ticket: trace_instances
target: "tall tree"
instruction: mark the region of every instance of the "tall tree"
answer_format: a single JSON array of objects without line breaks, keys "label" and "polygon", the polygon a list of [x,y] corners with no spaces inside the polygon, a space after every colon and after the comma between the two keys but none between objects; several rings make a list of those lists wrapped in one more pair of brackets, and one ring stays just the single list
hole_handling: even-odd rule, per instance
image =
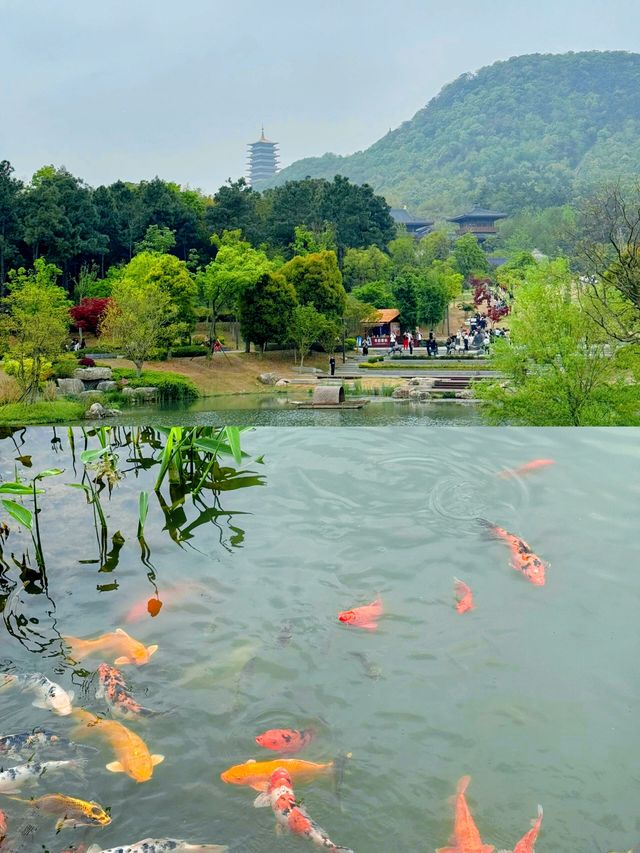
[{"label": "tall tree", "polygon": [[346,295],[342,282],[342,276],[338,267],[336,255],[334,251],[325,251],[316,253],[295,257],[281,268],[280,273],[294,286],[299,302],[304,305],[312,305],[321,313],[326,315],[341,316],[344,310]]},{"label": "tall tree", "polygon": [[479,245],[477,240],[473,234],[466,234],[457,239],[453,250],[453,254],[458,272],[466,279],[471,275],[475,273],[487,273],[489,269],[489,265],[487,257]]},{"label": "tall tree", "polygon": [[221,234],[225,231],[240,230],[243,239],[256,246],[265,241],[265,234],[260,213],[260,194],[256,192],[242,178],[234,182],[230,180],[217,191],[213,199],[213,203],[206,208],[204,216],[209,232]]},{"label": "tall tree", "polygon": [[376,246],[370,246],[365,249],[346,249],[344,256],[342,272],[343,276],[343,283],[347,291],[375,282],[387,281],[391,273],[391,262],[389,256],[382,251]]},{"label": "tall tree", "polygon": [[18,242],[21,236],[19,219],[20,213],[20,194],[23,187],[22,182],[12,177],[14,169],[8,161],[2,160],[0,164],[0,296],[4,295],[4,285],[8,265],[16,263],[19,259]]},{"label": "tall tree", "polygon": [[357,299],[364,303],[370,304],[377,308],[389,308],[395,306],[395,298],[392,292],[391,286],[385,281],[373,281],[356,288],[352,291],[352,295]]},{"label": "tall tree", "polygon": [[255,282],[244,287],[239,298],[240,327],[244,340],[258,345],[264,350],[268,342],[286,340],[292,312],[297,304],[295,288],[280,273],[266,273]]},{"label": "tall tree", "polygon": [[313,343],[318,340],[325,325],[326,318],[311,305],[297,305],[292,310],[287,332],[288,339],[293,342],[300,357],[300,365],[304,366],[304,358],[309,352]]}]

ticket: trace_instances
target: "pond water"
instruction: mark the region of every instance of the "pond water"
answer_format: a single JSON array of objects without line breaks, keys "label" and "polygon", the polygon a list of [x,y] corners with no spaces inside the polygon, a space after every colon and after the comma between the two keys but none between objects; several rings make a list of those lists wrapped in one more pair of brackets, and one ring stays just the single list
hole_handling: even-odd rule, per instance
[{"label": "pond water", "polygon": [[[482,424],[479,405],[444,401],[432,403],[397,402],[387,398],[373,398],[361,409],[351,409],[322,411],[296,408],[285,395],[269,394],[249,394],[202,398],[187,406],[165,406],[159,409],[143,408],[126,411],[126,423],[150,424],[154,425],[178,421],[184,425],[219,425],[223,424],[261,426],[328,426],[332,427],[351,426],[450,426],[456,424]],[[296,399],[308,401],[308,397],[300,396]]]},{"label": "pond water", "polygon": [[[349,754],[339,788],[330,776],[294,786],[309,812],[337,843],[362,853],[394,850],[429,853],[446,845],[454,823],[449,798],[462,775],[472,776],[467,798],[485,843],[512,850],[541,802],[545,813],[537,853],[603,853],[635,849],[640,840],[638,804],[640,731],[638,517],[640,506],[640,430],[476,429],[258,429],[241,436],[249,458],[242,466],[261,475],[265,484],[229,490],[195,503],[173,487],[152,492],[159,466],[143,449],[115,448],[123,477],[101,496],[107,534],[104,541],[83,492],[64,485],[83,476],[77,455],[85,440],[75,430],[75,471],[67,430],[30,429],[0,441],[0,473],[5,481],[57,466],[65,473],[41,480],[39,527],[48,585],[44,592],[30,537],[0,508],[0,519],[11,526],[0,570],[4,625],[0,627],[1,665],[5,672],[39,671],[77,693],[75,704],[108,717],[105,701],[95,698],[97,656],[74,668],[63,657],[60,635],[91,637],[121,627],[158,651],[144,667],[121,666],[136,699],[163,714],[123,722],[166,758],[144,785],[104,768],[115,757],[107,745],[94,740],[84,783],[69,775],[45,778],[24,797],[58,791],[109,806],[113,821],[107,828],[53,831],[53,821],[35,818],[20,804],[0,797],[16,835],[9,850],[61,852],[71,842],[98,843],[105,848],[153,835],[216,843],[249,853],[314,849],[308,841],[276,835],[270,809],[253,809],[254,790],[221,782],[220,772],[247,759],[268,760],[280,755],[257,746],[255,737],[268,728],[312,728],[316,738],[296,757],[322,763]],[[9,687],[0,692],[1,735],[42,725],[70,737],[74,721],[31,706],[31,695]],[[476,522],[479,515],[523,537],[548,565],[546,587],[534,586],[509,566],[509,549]],[[337,612],[372,601],[379,594],[385,607],[376,632],[340,624]],[[474,593],[475,610],[461,615],[454,609],[454,575],[468,583]],[[540,457],[556,463],[521,476],[499,477],[496,472]],[[150,496],[143,543],[137,537],[140,490]],[[156,589],[164,605],[153,619],[144,608]],[[140,602],[138,617],[127,623],[127,613]]]}]

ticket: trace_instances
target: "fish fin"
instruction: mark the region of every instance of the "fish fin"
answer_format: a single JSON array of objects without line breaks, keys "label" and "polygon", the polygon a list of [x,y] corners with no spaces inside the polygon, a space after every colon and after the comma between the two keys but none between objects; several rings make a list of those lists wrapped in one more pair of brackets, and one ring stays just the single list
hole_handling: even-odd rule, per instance
[{"label": "fish fin", "polygon": [[114,662],[114,664],[119,665],[123,665],[128,664],[132,661],[126,656],[121,656],[117,658],[116,658]]},{"label": "fish fin", "polygon": [[151,656],[157,651],[159,647],[156,643],[147,647],[147,651],[149,656]]},{"label": "fish fin", "polygon": [[537,819],[539,819],[542,820],[544,814],[543,809],[543,807],[539,804],[538,803],[537,810],[537,818],[532,820],[532,824],[535,824]]},{"label": "fish fin", "polygon": [[249,764],[256,763],[256,760],[251,758],[246,761],[245,764]]},{"label": "fish fin", "polygon": [[71,759],[68,763],[67,767],[69,771],[81,779],[85,779],[85,770],[87,763],[87,759],[83,758],[79,758],[77,759]]},{"label": "fish fin", "polygon": [[255,799],[253,804],[255,808],[261,808],[266,807],[270,805],[270,798],[267,792],[261,792]]},{"label": "fish fin", "polygon": [[448,847],[444,848],[438,848],[435,853],[459,853],[459,848],[457,847]]},{"label": "fish fin", "polygon": [[87,847],[86,853],[101,853],[101,849],[103,849],[97,844],[92,844],[88,849]]},{"label": "fish fin", "polygon": [[117,634],[123,635],[128,637],[129,635],[121,628],[116,628],[115,631],[116,635]]},{"label": "fish fin", "polygon": [[458,782],[456,791],[457,795],[464,795],[471,781],[471,777],[467,775],[462,777]]},{"label": "fish fin", "polygon": [[153,754],[152,756],[151,754],[152,765],[155,766],[163,762],[165,758],[165,756],[160,754]]},{"label": "fish fin", "polygon": [[66,691],[69,699],[69,702],[72,703],[75,697],[75,691],[73,690],[68,690],[70,691]]},{"label": "fish fin", "polygon": [[122,764],[118,761],[114,761],[106,764],[106,769],[113,773],[120,772],[124,772],[124,768]]},{"label": "fish fin", "polygon": [[377,630],[378,626],[377,622],[366,622],[368,623],[363,623],[358,627],[360,627],[366,630],[373,631]]},{"label": "fish fin", "polygon": [[98,688],[96,690],[95,696],[98,700],[99,699],[105,698],[105,690],[103,685],[99,684]]},{"label": "fish fin", "polygon": [[47,709],[48,706],[46,704],[44,700],[40,698],[35,698],[32,703],[32,706],[37,708],[40,709]]},{"label": "fish fin", "polygon": [[261,782],[257,782],[254,784],[250,785],[251,788],[261,793],[267,791],[268,787],[268,781],[264,780],[266,781]]}]

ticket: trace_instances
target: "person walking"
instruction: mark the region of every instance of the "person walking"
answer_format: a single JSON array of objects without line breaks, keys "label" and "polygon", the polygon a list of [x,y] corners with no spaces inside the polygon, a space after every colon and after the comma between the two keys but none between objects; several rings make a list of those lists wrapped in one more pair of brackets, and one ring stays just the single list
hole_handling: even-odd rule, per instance
[{"label": "person walking", "polygon": [[329,360],[330,370],[330,374],[332,377],[335,375],[335,371],[336,363],[334,356],[331,356]]}]

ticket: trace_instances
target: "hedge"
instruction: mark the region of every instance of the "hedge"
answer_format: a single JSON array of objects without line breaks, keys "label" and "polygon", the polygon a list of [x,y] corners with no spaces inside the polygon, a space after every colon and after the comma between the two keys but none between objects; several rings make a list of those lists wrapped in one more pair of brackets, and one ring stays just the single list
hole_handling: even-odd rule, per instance
[{"label": "hedge", "polygon": [[160,397],[164,400],[183,401],[194,400],[200,396],[199,390],[193,381],[178,373],[159,371],[143,371],[139,378],[134,369],[122,368],[113,368],[113,377],[116,381],[122,379],[127,379],[127,386],[132,388],[153,386],[159,389]]},{"label": "hedge", "polygon": [[[431,361],[423,364],[412,364],[406,368],[417,371],[425,371],[429,370],[433,371],[439,369],[468,371],[472,370],[483,371],[489,371],[494,369],[489,362],[479,360],[471,366],[467,363],[463,363],[459,361],[453,361],[438,365],[438,361],[444,361],[444,359],[432,359]],[[370,364],[361,362],[358,368],[369,370],[398,370],[400,366],[387,363],[381,363]]]}]

